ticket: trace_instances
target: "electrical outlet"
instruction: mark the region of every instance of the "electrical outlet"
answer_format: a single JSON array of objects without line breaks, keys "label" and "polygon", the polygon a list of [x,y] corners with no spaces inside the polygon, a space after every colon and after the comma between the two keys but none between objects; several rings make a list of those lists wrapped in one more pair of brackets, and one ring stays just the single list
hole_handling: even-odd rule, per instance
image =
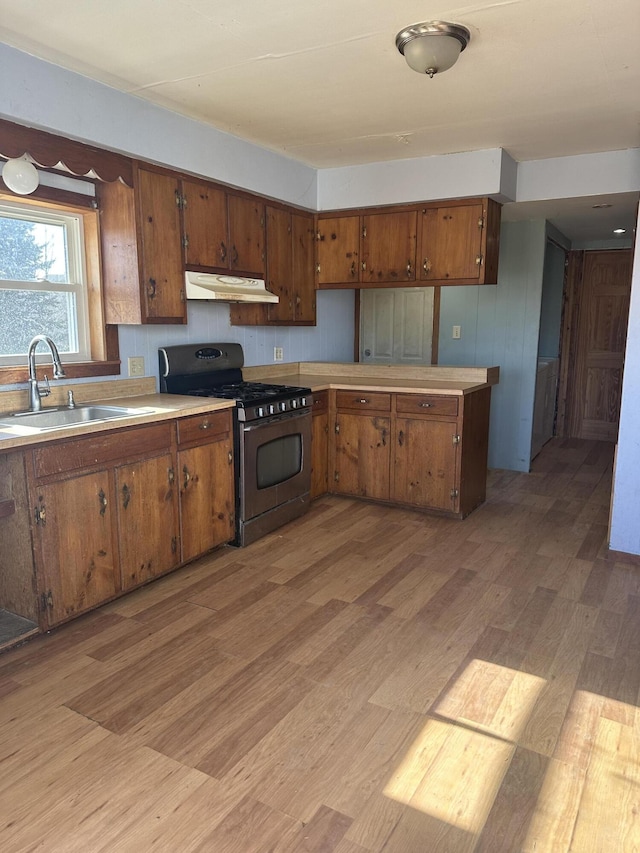
[{"label": "electrical outlet", "polygon": [[461,326],[459,325],[454,325],[453,327],[452,338],[457,340],[461,338]]},{"label": "electrical outlet", "polygon": [[129,377],[133,377],[144,376],[144,357],[128,357],[128,373]]},{"label": "electrical outlet", "polygon": [[283,361],[284,356],[282,347],[275,346],[274,349],[274,361],[278,362],[279,361]]}]

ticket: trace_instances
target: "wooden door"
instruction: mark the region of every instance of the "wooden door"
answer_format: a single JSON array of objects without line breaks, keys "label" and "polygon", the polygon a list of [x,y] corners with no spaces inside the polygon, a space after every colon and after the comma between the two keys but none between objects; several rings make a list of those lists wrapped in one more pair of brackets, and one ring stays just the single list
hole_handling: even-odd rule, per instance
[{"label": "wooden door", "polygon": [[200,266],[229,268],[227,207],[226,192],[207,183],[183,180],[182,185],[184,234],[185,238],[185,263],[189,266]]},{"label": "wooden door", "polygon": [[416,255],[416,233],[417,211],[403,211],[381,214],[365,215],[362,219],[362,268],[361,281],[372,284],[379,282],[401,282],[414,281],[416,277],[415,267]]},{"label": "wooden door", "polygon": [[424,209],[422,214],[421,233],[420,278],[425,281],[436,281],[449,282],[462,281],[472,283],[480,281],[483,265],[482,251],[484,222],[483,204],[476,204]]},{"label": "wooden door", "polygon": [[360,217],[356,215],[319,219],[317,224],[316,253],[317,265],[316,269],[317,283],[320,287],[333,284],[356,283],[360,282],[360,262],[359,257],[360,235]]},{"label": "wooden door", "polygon": [[262,278],[265,274],[264,235],[264,205],[256,199],[228,194],[229,239],[230,243],[229,254],[229,269]]},{"label": "wooden door", "polygon": [[433,359],[434,287],[408,287],[404,288],[386,288],[364,289],[360,291],[360,332],[359,336],[360,362],[367,363],[418,365],[432,364]]},{"label": "wooden door", "polygon": [[294,213],[291,218],[292,240],[292,275],[293,283],[294,319],[296,323],[316,325],[316,303],[314,273],[314,247],[315,237],[312,216]]},{"label": "wooden door", "polygon": [[227,437],[221,440],[179,451],[178,456],[178,474],[180,487],[180,513],[182,560],[186,562],[234,538],[235,513],[234,500],[233,460],[231,437]]},{"label": "wooden door", "polygon": [[151,322],[169,322],[186,323],[186,306],[184,294],[182,237],[180,218],[178,180],[171,176],[141,169],[137,172],[138,214],[141,245],[142,285],[146,309],[146,321]]},{"label": "wooden door", "polygon": [[577,307],[575,350],[570,357],[569,374],[573,373],[573,382],[569,378],[570,408],[569,433],[572,437],[613,441],[617,440],[625,344],[626,340],[631,284],[632,253],[630,249],[604,251],[587,251],[583,253],[570,253],[570,265],[581,264],[582,270]]},{"label": "wooden door", "polygon": [[425,419],[399,417],[396,421],[392,497],[394,501],[423,508],[441,509],[449,512],[457,510],[456,477],[456,464],[458,445],[453,443],[453,437],[456,433],[456,423]]},{"label": "wooden door", "polygon": [[337,493],[385,500],[389,500],[390,448],[390,418],[381,416],[338,412],[336,418],[335,472],[332,490]]},{"label": "wooden door", "polygon": [[292,240],[291,215],[288,211],[278,208],[266,206],[267,273],[267,289],[279,296],[280,300],[278,304],[269,304],[268,309],[268,315],[269,321],[278,322],[291,322],[294,318],[294,284],[292,274]]},{"label": "wooden door", "polygon": [[311,465],[311,483],[310,494],[311,500],[328,492],[328,440],[329,428],[328,391],[322,391],[314,394],[312,426]]},{"label": "wooden door", "polygon": [[160,456],[116,468],[116,495],[122,588],[127,590],[168,571],[179,563],[177,515],[177,498],[175,494],[173,459],[170,452]]},{"label": "wooden door", "polygon": [[113,511],[111,476],[106,470],[36,487],[38,522],[35,529],[39,547],[43,582],[40,590],[47,608],[48,626],[52,626],[92,608],[113,597],[119,590],[119,576],[117,546],[113,532]]}]

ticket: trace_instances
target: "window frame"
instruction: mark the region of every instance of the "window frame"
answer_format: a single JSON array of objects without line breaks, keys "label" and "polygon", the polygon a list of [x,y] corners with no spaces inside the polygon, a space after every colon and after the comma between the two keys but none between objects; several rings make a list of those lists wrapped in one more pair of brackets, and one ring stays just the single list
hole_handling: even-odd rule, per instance
[{"label": "window frame", "polygon": [[[48,210],[68,213],[82,218],[86,281],[86,308],[88,316],[88,327],[90,360],[81,361],[62,358],[67,378],[76,378],[121,375],[117,326],[107,325],[105,321],[101,280],[101,264],[99,230],[99,217],[94,198],[71,192],[41,185],[30,197],[19,196],[9,191],[0,191],[0,201],[15,204],[23,203],[27,207],[41,207]],[[0,365],[0,385],[18,384],[29,380],[26,356],[23,364]],[[38,374],[42,375],[47,364],[46,359],[42,366],[38,366]]]}]

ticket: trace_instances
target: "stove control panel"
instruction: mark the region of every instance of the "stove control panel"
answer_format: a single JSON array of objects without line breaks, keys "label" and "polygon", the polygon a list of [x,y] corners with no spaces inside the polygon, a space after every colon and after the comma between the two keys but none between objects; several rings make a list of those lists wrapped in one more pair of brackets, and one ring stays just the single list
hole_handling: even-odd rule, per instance
[{"label": "stove control panel", "polygon": [[301,413],[303,409],[310,408],[312,401],[312,396],[310,392],[308,394],[286,398],[278,401],[253,405],[241,404],[238,408],[238,420],[244,422],[257,420],[265,418],[271,418],[284,415],[290,412]]}]

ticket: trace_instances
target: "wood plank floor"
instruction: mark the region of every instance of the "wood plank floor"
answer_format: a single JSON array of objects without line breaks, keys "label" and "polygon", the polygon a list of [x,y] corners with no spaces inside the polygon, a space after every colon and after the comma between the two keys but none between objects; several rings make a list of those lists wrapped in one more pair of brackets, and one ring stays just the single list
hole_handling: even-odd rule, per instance
[{"label": "wood plank floor", "polygon": [[491,471],[488,502],[462,523],[334,497],[316,501],[308,515],[243,550],[227,548],[56,631],[0,656],[0,848],[4,853],[148,851],[234,853],[516,853],[640,851],[640,567],[608,557],[606,542],[613,448],[605,443],[553,440],[536,460],[531,475]]}]

